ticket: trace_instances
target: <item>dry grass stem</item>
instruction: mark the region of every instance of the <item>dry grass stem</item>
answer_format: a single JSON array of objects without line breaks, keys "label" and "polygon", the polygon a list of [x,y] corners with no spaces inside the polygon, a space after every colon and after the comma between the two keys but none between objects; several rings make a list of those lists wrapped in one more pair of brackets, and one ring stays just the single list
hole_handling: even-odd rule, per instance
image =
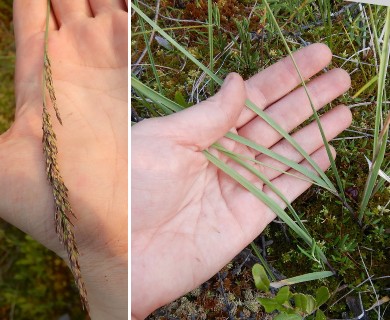
[{"label": "dry grass stem", "polygon": [[[70,220],[71,215],[75,217],[69,200],[67,188],[60,173],[57,156],[58,155],[57,140],[52,124],[50,115],[48,111],[45,96],[43,102],[42,126],[43,134],[43,149],[46,161],[46,174],[52,188],[53,196],[55,204],[55,230],[59,237],[60,241],[64,246],[67,252],[70,263],[70,268],[73,274],[77,286],[80,293],[81,301],[85,309],[89,312],[89,307],[87,297],[87,292],[82,277],[78,257],[79,255],[73,230],[73,225]],[[45,49],[44,68],[44,84],[49,94],[52,105],[56,113],[58,121],[62,124],[62,122],[57,105],[51,70],[50,60]]]}]

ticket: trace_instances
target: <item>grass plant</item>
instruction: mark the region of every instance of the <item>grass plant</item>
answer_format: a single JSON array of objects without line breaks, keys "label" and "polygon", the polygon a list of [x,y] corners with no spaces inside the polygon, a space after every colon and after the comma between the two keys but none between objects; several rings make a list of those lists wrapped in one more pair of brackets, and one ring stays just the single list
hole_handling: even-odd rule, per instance
[{"label": "grass plant", "polygon": [[[325,312],[338,317],[343,307],[340,300],[335,306],[337,281],[349,287],[358,288],[362,270],[356,252],[357,244],[369,249],[361,255],[366,259],[374,243],[378,249],[371,253],[376,259],[372,268],[386,276],[386,256],[383,250],[389,245],[390,238],[387,232],[390,222],[386,214],[390,192],[386,179],[379,178],[380,170],[388,173],[389,160],[385,158],[388,151],[388,80],[385,76],[388,71],[388,32],[388,12],[383,8],[325,0],[296,2],[260,1],[240,1],[236,0],[227,5],[219,2],[205,1],[187,5],[183,10],[168,5],[161,16],[172,16],[178,13],[179,19],[160,21],[161,27],[149,18],[145,11],[132,4],[134,12],[139,20],[143,19],[175,48],[175,53],[179,58],[173,59],[168,68],[186,70],[185,75],[172,80],[166,75],[164,80],[172,89],[160,94],[144,83],[155,83],[153,73],[145,69],[145,75],[132,75],[132,86],[144,96],[149,105],[168,114],[181,110],[184,104],[175,102],[174,96],[179,92],[188,96],[187,101],[193,100],[194,90],[204,98],[213,94],[214,88],[210,83],[221,84],[223,74],[240,69],[237,63],[250,66],[246,71],[248,77],[257,71],[253,67],[257,60],[263,68],[272,63],[286,51],[292,58],[292,51],[309,42],[325,40],[334,52],[333,67],[343,65],[352,76],[354,96],[348,94],[338,99],[339,103],[359,105],[364,104],[367,108],[354,108],[356,132],[366,137],[373,127],[373,141],[344,135],[335,143],[339,156],[334,162],[328,144],[324,141],[331,162],[332,172],[326,176],[287,132],[250,101],[246,101],[246,106],[260,116],[294,146],[313,167],[317,174],[231,132],[226,137],[247,146],[283,163],[302,174],[315,185],[307,194],[314,192],[309,203],[300,201],[293,207],[287,203],[291,216],[283,211],[249,182],[211,153],[205,150],[206,157],[272,208],[294,233],[303,239],[309,249],[297,249],[284,241],[276,241],[283,233],[273,224],[263,234],[274,239],[275,245],[266,249],[263,259],[266,265],[272,264],[290,275],[300,274],[305,271],[309,274],[324,267],[319,261],[328,261],[339,277],[322,280],[328,285],[334,287],[331,302]],[[243,166],[272,188],[270,182],[248,164],[248,159],[214,143],[212,147]],[[383,285],[376,295],[366,294],[363,303],[372,306],[383,298]],[[156,61],[162,61],[161,57],[173,56],[170,52],[157,47],[154,53]],[[207,20],[208,33],[194,31],[193,24]],[[319,117],[308,94],[314,114],[324,140]],[[132,99],[142,114],[143,105],[136,95]],[[246,5],[246,12],[237,17],[235,9]],[[220,11],[220,24],[213,20],[212,15],[216,10]],[[367,154],[373,161],[369,171],[364,158]],[[296,266],[285,271],[283,264],[291,262]],[[232,21],[222,19],[230,9]],[[310,220],[309,226],[302,221],[303,214]],[[298,266],[303,264],[312,266],[301,270]],[[190,8],[192,16],[184,19]],[[377,93],[376,102],[372,94],[374,89]],[[273,272],[270,267],[267,272],[270,277]],[[302,85],[307,92],[305,83],[301,77]],[[138,33],[133,39],[140,39]],[[373,87],[378,80],[378,88]],[[376,61],[381,62],[377,68]],[[358,222],[365,228],[359,227]]]},{"label": "grass plant", "polygon": [[368,202],[371,197],[374,186],[379,174],[379,171],[383,162],[386,150],[390,117],[390,113],[388,114],[386,119],[383,121],[383,109],[384,111],[383,101],[386,96],[385,87],[386,77],[388,73],[389,60],[390,16],[390,7],[387,7],[386,20],[384,28],[384,36],[382,49],[379,45],[377,49],[380,54],[380,62],[378,78],[378,83],[376,105],[376,110],[374,136],[372,163],[364,190],[364,195],[359,208],[359,222],[362,223],[364,215]]}]

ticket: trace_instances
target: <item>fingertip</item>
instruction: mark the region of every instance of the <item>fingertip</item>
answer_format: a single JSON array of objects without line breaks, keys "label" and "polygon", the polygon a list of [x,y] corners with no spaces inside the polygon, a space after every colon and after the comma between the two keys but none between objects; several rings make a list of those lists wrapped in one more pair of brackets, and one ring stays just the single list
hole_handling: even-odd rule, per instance
[{"label": "fingertip", "polygon": [[327,65],[331,62],[332,58],[332,53],[330,49],[326,44],[322,43],[316,43],[312,44],[308,47],[312,50],[315,50],[317,56],[318,55],[320,57],[322,62]]},{"label": "fingertip", "polygon": [[351,78],[348,72],[343,69],[339,68],[335,68],[337,69],[332,69],[332,73],[333,72],[337,75],[338,81],[345,89],[346,92],[351,86]]},{"label": "fingertip", "polygon": [[343,123],[345,128],[347,128],[351,125],[352,121],[352,113],[350,109],[346,106],[342,104],[340,105],[339,105],[335,108],[339,114],[339,118],[342,122]]},{"label": "fingertip", "polygon": [[223,83],[222,88],[226,86],[229,86],[233,84],[240,87],[240,88],[245,89],[245,84],[243,79],[240,74],[239,74],[235,72],[230,72],[226,77]]}]

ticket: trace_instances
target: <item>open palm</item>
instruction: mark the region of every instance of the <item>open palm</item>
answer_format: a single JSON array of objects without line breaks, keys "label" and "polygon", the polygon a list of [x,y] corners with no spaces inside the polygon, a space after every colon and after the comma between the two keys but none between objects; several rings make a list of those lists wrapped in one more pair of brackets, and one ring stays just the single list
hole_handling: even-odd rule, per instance
[{"label": "open palm", "polygon": [[[244,100],[248,98],[263,109],[287,131],[292,131],[313,113],[303,88],[294,89],[300,82],[290,58],[286,58],[245,82],[236,74],[230,75],[217,95],[187,110],[164,118],[145,120],[132,128],[132,313],[135,318],[142,318],[155,309],[193,289],[211,277],[255,238],[275,217],[274,213],[264,204],[233,180],[207,161],[202,152],[217,140],[227,148],[283,170],[294,172],[281,164],[223,137],[226,132],[231,130],[310,168],[298,153],[273,129],[248,109],[244,109]],[[316,108],[320,108],[346,91],[350,84],[349,75],[342,70],[335,69],[309,82],[308,87]],[[295,53],[295,58],[305,78],[312,77],[329,63],[332,55],[326,45],[314,44]],[[316,123],[312,123],[292,135],[324,171],[330,164]],[[265,167],[259,168],[291,202],[309,187],[310,183]],[[321,120],[328,139],[332,139],[350,124],[351,114],[348,108],[340,105],[323,116]],[[243,169],[229,161],[227,162],[281,205],[286,206],[274,193]],[[222,160],[227,161],[224,157],[218,155]]]},{"label": "open palm", "polygon": [[[48,50],[52,66],[54,86],[63,123],[63,127],[52,117],[54,129],[57,135],[59,154],[58,158],[61,174],[69,190],[70,202],[78,219],[73,221],[80,254],[80,263],[89,296],[92,314],[97,318],[107,319],[100,315],[110,309],[110,319],[125,318],[127,299],[125,282],[127,278],[127,58],[127,6],[125,1],[92,0],[88,1],[59,1],[53,0]],[[15,121],[10,130],[0,136],[0,213],[2,218],[18,227],[67,260],[65,251],[54,231],[54,206],[52,193],[46,177],[42,147],[42,82],[44,35],[47,0],[14,0],[14,17],[17,53],[17,61],[15,81],[16,91],[16,104]],[[115,292],[121,290],[120,296]]]}]

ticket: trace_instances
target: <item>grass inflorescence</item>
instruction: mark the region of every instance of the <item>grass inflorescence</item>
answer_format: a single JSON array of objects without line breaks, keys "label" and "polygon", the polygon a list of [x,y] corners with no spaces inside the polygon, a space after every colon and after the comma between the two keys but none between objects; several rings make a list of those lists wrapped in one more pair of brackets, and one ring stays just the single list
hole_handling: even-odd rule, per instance
[{"label": "grass inflorescence", "polygon": [[48,111],[46,96],[46,89],[49,94],[51,103],[55,111],[58,121],[62,126],[62,121],[57,104],[50,61],[48,53],[48,27],[50,11],[50,0],[48,0],[46,26],[44,54],[43,87],[43,101],[42,124],[43,136],[42,140],[44,153],[46,161],[46,175],[51,186],[54,200],[55,208],[54,219],[55,217],[55,229],[60,241],[65,246],[70,263],[70,268],[75,279],[76,284],[79,290],[81,300],[84,308],[89,312],[89,308],[86,288],[82,276],[79,261],[79,254],[71,220],[72,216],[76,218],[70,203],[67,188],[60,173],[57,156],[58,155],[57,140],[52,124],[51,117]]}]

